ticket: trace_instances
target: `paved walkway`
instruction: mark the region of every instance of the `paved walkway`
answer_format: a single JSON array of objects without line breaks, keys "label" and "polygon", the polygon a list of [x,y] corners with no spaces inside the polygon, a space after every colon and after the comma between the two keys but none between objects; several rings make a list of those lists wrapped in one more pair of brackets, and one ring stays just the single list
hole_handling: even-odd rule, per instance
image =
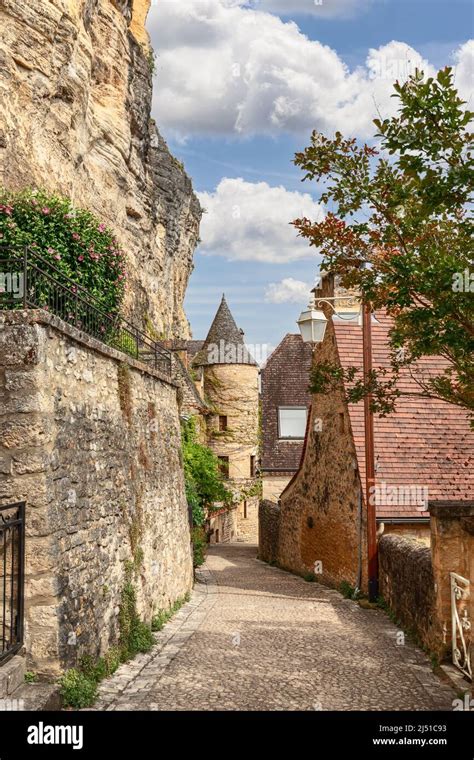
[{"label": "paved walkway", "polygon": [[396,644],[397,629],[382,611],[366,610],[332,590],[259,562],[256,558],[256,547],[242,544],[222,545],[212,547],[191,599],[156,637],[157,642],[152,652],[122,666],[116,674],[102,683],[96,709],[131,710],[451,710],[454,692],[433,674],[429,661],[421,651],[408,642],[403,647]]}]

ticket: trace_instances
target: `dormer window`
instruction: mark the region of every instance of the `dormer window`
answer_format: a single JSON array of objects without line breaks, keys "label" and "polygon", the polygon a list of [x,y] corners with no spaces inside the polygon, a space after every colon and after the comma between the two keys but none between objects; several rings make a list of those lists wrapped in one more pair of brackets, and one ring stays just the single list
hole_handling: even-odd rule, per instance
[{"label": "dormer window", "polygon": [[306,407],[288,407],[278,407],[278,433],[279,439],[288,440],[303,440],[305,436],[307,417],[307,411]]}]

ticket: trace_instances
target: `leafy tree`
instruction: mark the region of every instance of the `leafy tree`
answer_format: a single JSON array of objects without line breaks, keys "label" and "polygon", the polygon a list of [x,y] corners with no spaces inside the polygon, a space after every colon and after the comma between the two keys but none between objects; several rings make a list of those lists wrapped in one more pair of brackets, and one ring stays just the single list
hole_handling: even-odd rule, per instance
[{"label": "leafy tree", "polygon": [[[322,268],[339,276],[343,286],[359,288],[364,300],[375,309],[384,308],[394,321],[390,334],[391,368],[387,371],[374,371],[366,384],[358,375],[360,368],[351,368],[346,379],[353,383],[348,399],[354,401],[372,391],[374,411],[385,414],[392,410],[400,393],[396,382],[402,367],[408,368],[418,385],[420,395],[437,397],[472,411],[474,407],[474,372],[473,368],[474,334],[472,254],[474,166],[473,148],[474,136],[469,130],[474,114],[467,111],[454,86],[452,70],[448,67],[440,71],[435,78],[426,78],[419,70],[403,84],[394,83],[395,96],[400,102],[398,113],[390,119],[375,120],[379,147],[361,145],[337,132],[332,139],[313,131],[310,146],[295,156],[295,164],[305,171],[305,179],[322,181],[323,185],[322,202],[329,204],[329,213],[321,223],[299,218],[294,223],[300,234],[321,251],[323,258]],[[340,369],[326,365],[315,370],[312,386],[315,392],[322,392],[341,379]],[[427,378],[418,373],[414,364],[422,356],[441,356],[444,360],[434,374]]]},{"label": "leafy tree", "polygon": [[232,495],[226,488],[219,469],[218,459],[210,448],[201,444],[197,440],[195,418],[190,418],[182,425],[182,436],[183,458],[187,499],[192,509],[193,521],[196,526],[202,526],[205,520],[207,511],[211,510],[216,502],[229,504],[232,500]]}]

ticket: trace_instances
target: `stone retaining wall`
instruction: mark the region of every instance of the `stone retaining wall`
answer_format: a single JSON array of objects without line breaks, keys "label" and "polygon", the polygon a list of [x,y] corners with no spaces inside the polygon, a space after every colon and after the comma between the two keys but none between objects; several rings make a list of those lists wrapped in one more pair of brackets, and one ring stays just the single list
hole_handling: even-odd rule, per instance
[{"label": "stone retaining wall", "polygon": [[431,651],[437,651],[439,639],[436,612],[435,582],[430,548],[417,541],[393,535],[383,535],[379,542],[379,571],[380,593],[404,629],[415,634],[418,639]]},{"label": "stone retaining wall", "polygon": [[0,503],[27,500],[26,529],[25,640],[29,668],[49,675],[76,664],[83,653],[98,656],[119,638],[118,612],[127,567],[132,565],[140,616],[149,623],[155,610],[166,607],[192,587],[192,554],[180,448],[180,432],[176,386],[160,374],[86,336],[44,312],[0,312]]}]

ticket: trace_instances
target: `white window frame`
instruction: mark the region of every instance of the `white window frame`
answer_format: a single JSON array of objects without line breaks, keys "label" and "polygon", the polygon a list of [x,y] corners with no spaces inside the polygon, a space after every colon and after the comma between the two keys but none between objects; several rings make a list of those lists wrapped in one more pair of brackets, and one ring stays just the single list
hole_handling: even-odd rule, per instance
[{"label": "white window frame", "polygon": [[[294,440],[299,441],[304,440],[306,430],[307,422],[307,418],[308,410],[306,406],[280,406],[277,408],[278,422],[278,436],[279,440]],[[300,411],[305,413],[304,426],[303,432],[301,436],[286,436],[282,435],[281,411]]]}]

